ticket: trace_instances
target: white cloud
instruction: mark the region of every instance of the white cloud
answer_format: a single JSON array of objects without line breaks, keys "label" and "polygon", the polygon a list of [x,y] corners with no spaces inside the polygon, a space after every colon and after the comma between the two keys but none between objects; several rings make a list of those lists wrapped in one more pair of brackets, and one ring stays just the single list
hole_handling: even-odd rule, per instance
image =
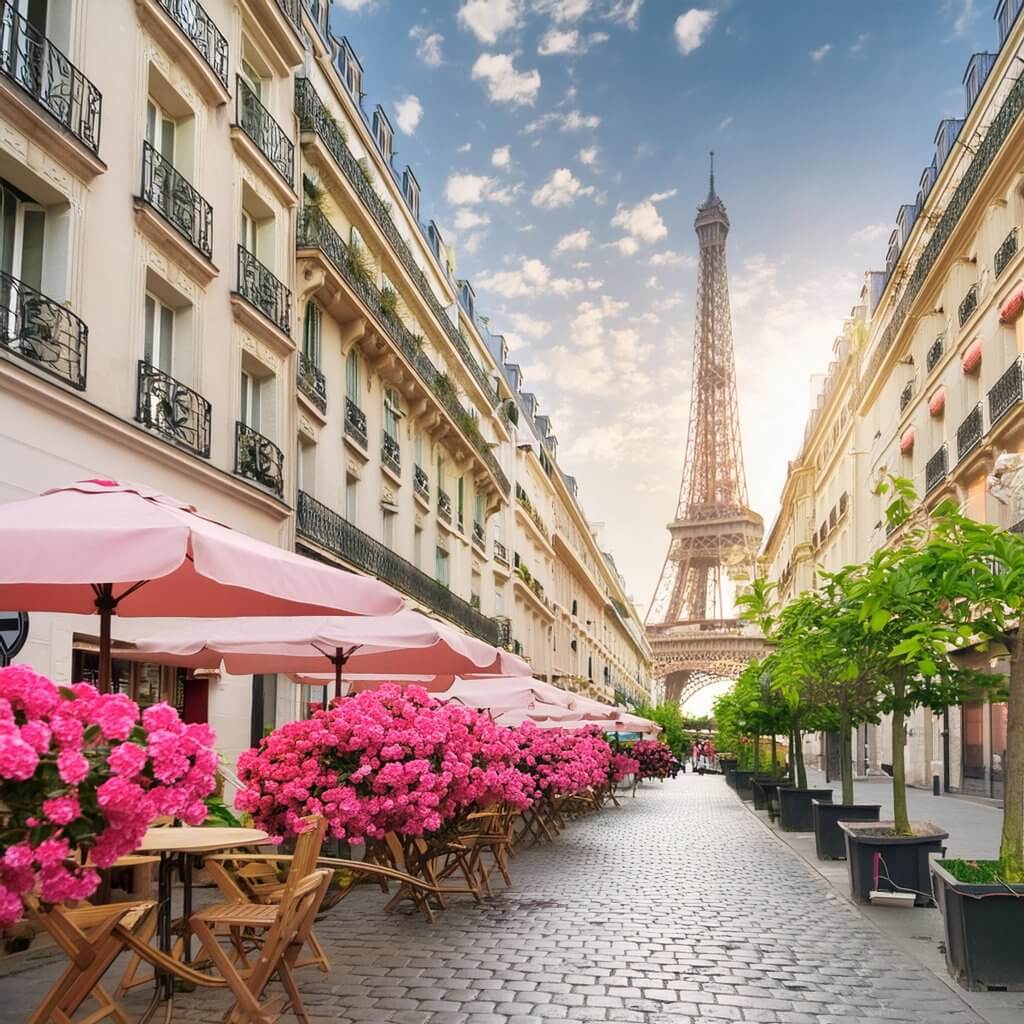
[{"label": "white cloud", "polygon": [[809,52],[809,54],[813,62],[821,62],[831,51],[833,46],[829,43],[826,43],[821,46]]},{"label": "white cloud", "polygon": [[636,29],[639,14],[644,0],[613,0],[604,16],[609,19],[624,25],[632,30]]},{"label": "white cloud", "polygon": [[416,54],[428,67],[439,67],[443,62],[442,46],[444,39],[443,35],[437,32],[431,32],[423,26],[416,25],[409,30],[409,37],[418,41]]},{"label": "white cloud", "polygon": [[590,10],[592,0],[537,0],[534,5],[534,11],[550,16],[555,22],[565,22],[578,20]]},{"label": "white cloud", "polygon": [[734,121],[734,117],[730,115],[722,119],[718,126],[718,131],[723,131],[729,127]]},{"label": "white cloud", "polygon": [[463,27],[469,29],[481,43],[494,44],[501,34],[516,27],[520,23],[522,12],[521,0],[465,0],[458,12],[458,20]]},{"label": "white cloud", "polygon": [[477,286],[482,290],[489,290],[507,299],[535,297],[541,295],[563,296],[584,290],[593,286],[595,282],[585,282],[578,278],[562,278],[553,276],[548,266],[541,260],[534,258],[522,258],[517,269],[500,271],[485,275],[477,280]]},{"label": "white cloud", "polygon": [[500,168],[507,168],[511,165],[510,147],[506,145],[495,149],[492,153],[491,160],[492,166]]},{"label": "white cloud", "polygon": [[973,20],[975,12],[975,7],[974,0],[959,0],[959,4],[955,0],[947,5],[954,10],[959,9],[954,20],[953,29],[953,35],[957,37],[965,35],[968,31]]},{"label": "white cloud", "polygon": [[639,249],[639,242],[631,236],[627,235],[616,241],[611,243],[607,243],[609,247],[614,247],[619,251],[620,255],[627,256],[634,255]]},{"label": "white cloud", "polygon": [[512,54],[481,54],[472,67],[472,78],[486,80],[489,98],[495,102],[507,102],[517,105],[532,104],[535,100],[541,84],[541,75],[536,69],[520,72],[515,69]]},{"label": "white cloud", "polygon": [[578,31],[574,29],[570,30],[561,30],[553,27],[539,40],[537,52],[542,56],[549,56],[577,52],[580,41]]},{"label": "white cloud", "polygon": [[596,129],[601,123],[599,115],[585,115],[576,109],[566,112],[553,111],[542,115],[527,124],[523,130],[525,134],[532,134],[552,124],[558,124],[561,131],[568,132],[578,131],[586,129]]},{"label": "white cloud", "polygon": [[423,112],[423,107],[419,99],[414,95],[410,95],[403,99],[394,103],[397,125],[404,134],[410,135],[414,133],[422,118]]},{"label": "white cloud", "polygon": [[619,206],[611,221],[611,226],[623,229],[627,235],[616,243],[622,255],[632,255],[637,251],[641,242],[652,244],[667,237],[668,231],[655,205],[659,199],[666,197],[672,193],[656,194],[632,206]]},{"label": "white cloud", "polygon": [[680,266],[691,268],[697,266],[697,259],[690,254],[682,253],[672,250],[665,250],[658,253],[652,254],[648,261],[651,266],[659,267],[664,266]]},{"label": "white cloud", "polygon": [[470,152],[472,148],[472,142],[467,142],[457,147],[457,152],[461,154]]},{"label": "white cloud", "polygon": [[572,205],[578,197],[593,194],[595,190],[593,186],[583,186],[569,168],[559,168],[554,171],[548,181],[534,192],[531,201],[533,205],[549,209]]},{"label": "white cloud", "polygon": [[854,42],[850,45],[849,50],[850,54],[857,54],[861,52],[870,36],[868,33],[860,33]]},{"label": "white cloud", "polygon": [[561,237],[556,244],[553,250],[554,254],[559,254],[571,251],[582,251],[589,247],[591,240],[591,234],[589,230],[585,228],[581,229]]},{"label": "white cloud", "polygon": [[487,215],[468,208],[458,208],[455,213],[454,224],[456,230],[461,231],[471,230],[476,228],[485,226],[490,223],[490,217]]},{"label": "white cloud", "polygon": [[527,314],[519,312],[509,313],[507,318],[516,333],[538,340],[547,336],[552,331],[552,326],[549,322],[537,319]]},{"label": "white cloud", "polygon": [[582,148],[577,155],[581,163],[588,166],[593,165],[597,159],[598,153],[598,146],[592,146],[590,147]]},{"label": "white cloud", "polygon": [[488,201],[506,205],[512,202],[514,192],[509,188],[502,185],[493,177],[479,175],[455,173],[448,176],[445,191],[447,201],[453,206],[473,205]]},{"label": "white cloud", "polygon": [[891,231],[891,226],[883,223],[877,223],[864,226],[851,234],[849,240],[852,244],[859,245],[864,245],[879,242],[887,238]]},{"label": "white cloud", "polygon": [[478,232],[470,235],[462,242],[462,248],[469,253],[474,254],[478,251],[484,237],[482,232]]},{"label": "white cloud", "polygon": [[338,0],[339,6],[345,10],[354,13],[358,13],[373,6],[376,0]]},{"label": "white cloud", "polygon": [[651,195],[649,198],[652,203],[657,203],[669,198],[674,197],[677,193],[677,189],[673,188],[664,192],[657,192]]},{"label": "white cloud", "polygon": [[716,18],[716,11],[692,8],[677,18],[674,27],[674,32],[678,49],[684,56],[690,54],[702,45]]}]

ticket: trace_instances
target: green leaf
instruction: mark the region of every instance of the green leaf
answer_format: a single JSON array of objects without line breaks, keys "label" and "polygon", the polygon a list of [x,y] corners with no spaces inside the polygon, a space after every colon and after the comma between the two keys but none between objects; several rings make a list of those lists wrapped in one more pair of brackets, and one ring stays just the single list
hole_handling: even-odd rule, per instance
[{"label": "green leaf", "polygon": [[878,608],[872,613],[870,621],[870,627],[872,632],[880,632],[887,624],[891,618],[890,612],[886,609],[882,608]]}]

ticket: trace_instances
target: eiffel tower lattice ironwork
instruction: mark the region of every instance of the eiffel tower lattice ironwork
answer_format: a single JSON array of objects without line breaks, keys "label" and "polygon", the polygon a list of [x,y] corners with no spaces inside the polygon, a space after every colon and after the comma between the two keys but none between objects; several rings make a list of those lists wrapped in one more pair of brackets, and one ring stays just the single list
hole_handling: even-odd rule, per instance
[{"label": "eiffel tower lattice ironwork", "polygon": [[740,432],[725,243],[730,225],[724,204],[715,191],[714,156],[712,152],[709,195],[698,208],[695,225],[699,246],[693,374],[687,446],[675,519],[669,524],[670,546],[646,620],[658,675],[665,678],[667,699],[683,698],[704,684],[732,675],[763,649],[762,639],[729,615],[727,580],[749,576],[763,535],[763,521],[748,505]]}]

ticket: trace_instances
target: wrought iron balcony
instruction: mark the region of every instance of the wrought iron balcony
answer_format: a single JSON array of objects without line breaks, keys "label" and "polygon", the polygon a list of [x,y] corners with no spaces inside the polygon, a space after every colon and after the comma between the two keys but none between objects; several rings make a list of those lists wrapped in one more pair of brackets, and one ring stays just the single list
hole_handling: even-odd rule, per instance
[{"label": "wrought iron balcony", "polygon": [[940,335],[935,340],[930,347],[926,356],[926,372],[930,373],[935,367],[941,359],[944,351],[944,336]]},{"label": "wrought iron balcony", "polygon": [[212,208],[200,193],[146,140],[143,144],[143,163],[141,189],[141,198],[167,221],[176,231],[208,259],[212,259]]},{"label": "wrought iron balcony", "polygon": [[397,475],[401,474],[401,452],[399,442],[385,431],[382,438],[381,458],[384,465]]},{"label": "wrought iron balcony", "polygon": [[259,432],[237,420],[236,425],[235,473],[268,489],[281,499],[284,492],[284,455],[279,447]]},{"label": "wrought iron balcony", "polygon": [[176,445],[204,458],[209,458],[212,412],[211,403],[200,394],[144,360],[140,360],[138,367],[138,381],[135,419],[145,427],[159,434]]},{"label": "wrought iron balcony", "polygon": [[486,545],[485,532],[483,526],[478,521],[474,521],[472,531],[472,540],[482,552],[486,552]]},{"label": "wrought iron balcony", "polygon": [[322,413],[327,411],[327,389],[326,378],[319,366],[304,353],[300,351],[298,354],[296,383],[299,389]]},{"label": "wrought iron balcony", "polygon": [[973,285],[968,291],[958,307],[958,313],[959,325],[962,327],[977,308],[978,304],[978,294],[977,285]]},{"label": "wrought iron balcony", "polygon": [[1019,355],[988,392],[989,412],[990,427],[994,427],[1009,411],[1012,407],[1021,401],[1024,396],[1024,375],[1022,371],[1021,359]]},{"label": "wrought iron balcony", "polygon": [[913,381],[909,381],[901,391],[899,405],[901,414],[905,410],[910,403],[913,396],[914,388]]},{"label": "wrought iron balcony", "polygon": [[979,445],[984,435],[983,414],[983,405],[979,401],[958,427],[956,435],[958,461],[962,461],[967,455]]},{"label": "wrought iron balcony", "polygon": [[427,474],[419,465],[414,465],[414,492],[425,501],[429,501],[429,480]]},{"label": "wrought iron balcony", "polygon": [[945,481],[948,473],[948,446],[944,442],[937,451],[929,458],[925,468],[925,493],[929,494]]},{"label": "wrought iron balcony", "polygon": [[368,449],[367,423],[365,413],[352,399],[346,397],[345,414],[345,435],[351,437],[364,449]]},{"label": "wrought iron balcony", "polygon": [[49,39],[18,12],[18,5],[5,0],[0,0],[0,72],[23,90],[65,129],[93,153],[98,153],[100,138],[102,98],[98,89]]},{"label": "wrought iron balcony", "polygon": [[[302,26],[302,0],[276,0],[277,5],[292,24],[300,37],[303,35]],[[306,6],[311,6],[307,1]]]},{"label": "wrought iron balcony", "polygon": [[382,306],[381,291],[359,271],[348,247],[320,210],[306,206],[299,217],[296,247],[319,249],[353,290],[375,315],[389,337],[412,365],[421,379],[445,408],[494,476],[504,494],[508,494],[511,486],[489,445],[470,422],[473,418],[460,403],[447,375],[439,371],[423,351],[420,341],[412,335],[399,318]]},{"label": "wrought iron balcony", "polygon": [[508,617],[502,616],[496,616],[494,620],[496,624],[498,633],[496,645],[506,649],[510,648],[511,640],[511,621]]},{"label": "wrought iron balcony", "polygon": [[25,360],[79,390],[85,390],[88,338],[88,328],[82,320],[65,307],[8,274],[0,272],[0,345],[4,350]]},{"label": "wrought iron balcony", "polygon": [[452,504],[450,496],[443,490],[438,487],[438,513],[441,518],[450,525],[452,521]]},{"label": "wrought iron balcony", "polygon": [[361,531],[341,516],[300,489],[298,496],[296,528],[299,537],[308,540],[347,563],[384,581],[483,640],[493,645],[499,645],[499,622],[482,614],[467,602],[372,537]]},{"label": "wrought iron balcony", "polygon": [[226,90],[228,86],[228,42],[198,0],[156,0],[188,39],[195,49],[221,82]]},{"label": "wrought iron balcony", "polygon": [[1014,227],[1007,236],[996,251],[993,260],[995,276],[1000,276],[1003,271],[1018,251],[1018,228]]},{"label": "wrought iron balcony", "polygon": [[493,541],[493,546],[494,560],[507,566],[509,566],[509,562],[507,549],[503,543],[497,539]]},{"label": "wrought iron balcony", "polygon": [[294,188],[294,143],[265,107],[242,76],[236,76],[236,119],[239,126],[270,162],[288,185]]},{"label": "wrought iron balcony", "polygon": [[330,114],[307,78],[296,77],[295,107],[302,131],[311,131],[318,135],[366,208],[378,225],[452,344],[460,354],[466,366],[493,406],[497,405],[498,395],[494,384],[477,361],[459,330],[437,298],[426,277],[394,223],[388,207],[370,185],[359,163],[349,149],[335,120]]},{"label": "wrought iron balcony", "polygon": [[238,293],[287,335],[291,333],[291,310],[292,296],[290,290],[277,278],[275,274],[242,245],[238,245]]}]

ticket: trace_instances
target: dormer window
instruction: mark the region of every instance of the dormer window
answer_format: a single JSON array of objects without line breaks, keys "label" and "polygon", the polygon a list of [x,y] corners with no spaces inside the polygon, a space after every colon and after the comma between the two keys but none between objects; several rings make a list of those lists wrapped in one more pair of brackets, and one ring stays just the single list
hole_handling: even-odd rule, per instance
[{"label": "dormer window", "polygon": [[393,129],[382,108],[378,105],[373,116],[373,132],[379,151],[387,162],[391,161],[393,142]]},{"label": "dormer window", "polygon": [[357,104],[361,101],[362,91],[361,87],[363,70],[348,39],[341,39],[342,48],[339,57],[340,70],[344,81],[350,93]]},{"label": "dormer window", "polygon": [[403,176],[403,193],[414,217],[418,220],[420,211],[420,198],[421,190],[418,182],[410,168],[406,167]]}]

